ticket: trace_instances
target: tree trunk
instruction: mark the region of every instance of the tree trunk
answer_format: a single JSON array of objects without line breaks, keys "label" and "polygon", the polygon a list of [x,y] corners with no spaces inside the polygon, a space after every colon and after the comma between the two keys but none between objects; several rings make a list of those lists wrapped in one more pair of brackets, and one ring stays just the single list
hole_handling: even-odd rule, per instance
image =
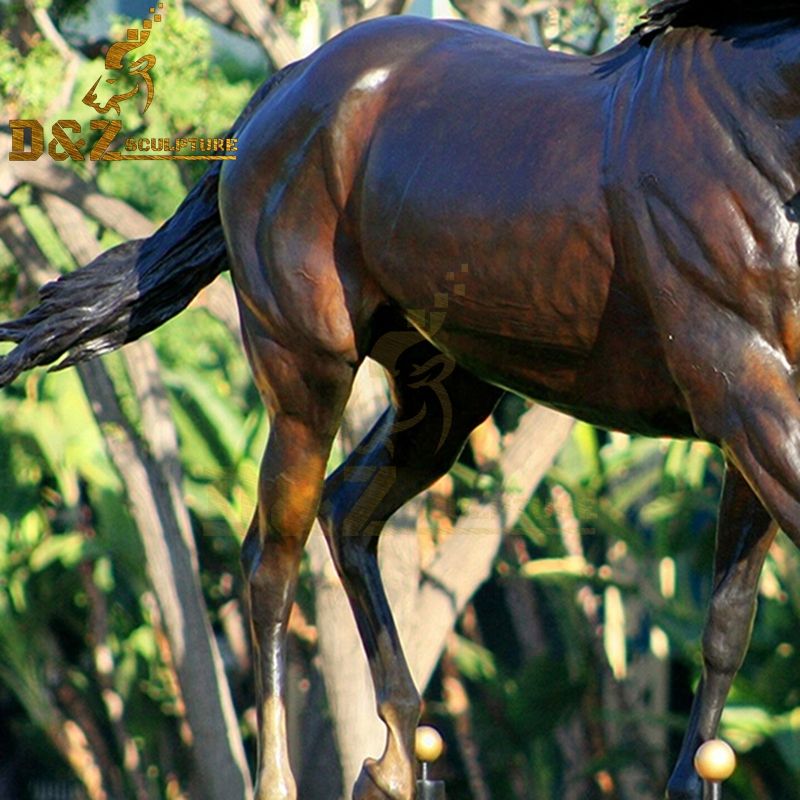
[{"label": "tree trunk", "polygon": [[[147,572],[154,589],[164,621],[193,736],[193,754],[200,785],[205,787],[209,800],[224,797],[250,798],[252,790],[237,720],[219,651],[209,621],[200,585],[197,555],[189,517],[181,498],[181,475],[176,436],[152,344],[140,342],[129,345],[125,352],[130,376],[139,401],[146,443],[139,438],[122,411],[115,390],[103,364],[97,360],[78,365],[78,371],[112,459],[123,481],[147,556]],[[45,195],[44,206],[62,239],[78,263],[87,263],[99,253],[100,245],[92,236],[80,211],[56,195]]]}]

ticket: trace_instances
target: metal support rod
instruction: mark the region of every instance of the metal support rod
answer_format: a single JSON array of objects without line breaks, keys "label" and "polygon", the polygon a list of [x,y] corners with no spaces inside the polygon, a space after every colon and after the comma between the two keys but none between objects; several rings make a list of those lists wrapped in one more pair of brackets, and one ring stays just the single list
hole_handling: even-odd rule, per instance
[{"label": "metal support rod", "polygon": [[695,754],[694,763],[695,768],[703,783],[703,800],[722,800],[722,782],[730,777],[735,770],[736,760],[734,752],[728,744],[720,739],[706,741]]},{"label": "metal support rod", "polygon": [[439,759],[443,749],[443,743],[440,735],[435,729],[428,726],[423,726],[417,729],[415,744],[415,753],[421,765],[421,777],[416,784],[416,790],[417,800],[446,800],[444,782],[439,780],[430,780],[429,775],[429,763]]},{"label": "metal support rod", "polygon": [[428,780],[424,778],[417,781],[417,800],[446,800],[445,789],[445,785],[443,781]]},{"label": "metal support rod", "polygon": [[722,784],[719,782],[704,782],[706,800],[722,800]]}]

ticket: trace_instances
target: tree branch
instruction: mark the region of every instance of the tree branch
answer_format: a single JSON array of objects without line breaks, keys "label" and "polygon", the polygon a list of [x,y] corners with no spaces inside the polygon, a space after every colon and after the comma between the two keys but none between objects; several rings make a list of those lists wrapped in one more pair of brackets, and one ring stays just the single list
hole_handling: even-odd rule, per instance
[{"label": "tree branch", "polygon": [[80,63],[80,56],[66,41],[54,24],[45,7],[40,7],[35,0],[26,0],[25,7],[43,37],[53,46],[64,61],[63,73],[58,95],[54,99],[45,113],[46,118],[65,107],[69,102],[77,76]]},{"label": "tree branch", "polygon": [[[315,524],[308,546],[313,575],[321,667],[339,751],[343,784],[349,788],[355,781],[365,756],[379,754],[383,744],[384,728],[377,715],[372,680],[349,602],[335,569],[319,526]],[[381,541],[380,561],[382,577],[397,620],[399,608],[414,603],[419,569],[413,518],[410,527],[408,516],[390,519]],[[386,385],[380,370],[376,374],[374,362],[366,362],[359,370],[340,434],[340,442],[344,450],[352,449],[361,439],[386,406]],[[398,572],[405,570],[407,575],[398,577]]]},{"label": "tree branch", "polygon": [[20,272],[20,276],[24,281],[23,294],[35,295],[38,287],[56,278],[57,274],[52,269],[47,259],[12,203],[0,197],[0,238],[7,247],[18,264],[24,265],[24,269]]},{"label": "tree branch", "polygon": [[[419,503],[409,503],[391,519],[380,543],[381,571],[409,664],[421,692],[425,688],[452,628],[470,597],[490,574],[503,534],[513,525],[572,428],[572,418],[537,406],[523,416],[510,444],[499,457],[499,468],[504,476],[504,493],[489,503],[473,502],[455,526],[455,534],[446,540],[419,582],[419,553],[415,530]],[[352,613],[317,525],[309,543],[315,591],[322,668],[338,740],[345,785],[352,785],[364,757],[380,753],[385,733],[376,713],[373,687]],[[355,405],[348,406],[345,427],[350,448],[355,445],[387,402],[382,383],[361,371],[354,396]]]},{"label": "tree branch", "polygon": [[57,166],[47,158],[31,161],[8,162],[7,158],[11,137],[0,133],[0,194],[7,195],[21,184],[26,183],[67,200],[106,227],[115,231],[125,238],[141,238],[151,234],[155,226],[150,220],[124,201],[104,195],[93,182],[82,179],[75,173]]},{"label": "tree branch", "polygon": [[280,22],[271,7],[267,3],[256,0],[230,0],[230,5],[236,15],[255,39],[259,41],[275,67],[281,69],[300,58],[300,52],[297,43]]},{"label": "tree branch", "polygon": [[407,10],[410,5],[410,0],[378,0],[366,8],[363,8],[356,21],[361,21],[379,18],[385,16],[402,14]]},{"label": "tree branch", "polygon": [[213,22],[227,28],[232,31],[256,40],[257,38],[252,30],[240,19],[232,8],[227,0],[190,0],[190,4],[198,11]]},{"label": "tree branch", "polygon": [[237,302],[232,284],[224,279],[217,279],[205,287],[191,304],[189,308],[203,308],[222,323],[232,336],[241,344],[242,342]]},{"label": "tree branch", "polygon": [[464,16],[472,22],[506,32],[523,40],[527,41],[531,39],[528,24],[531,17],[537,17],[552,8],[554,4],[549,0],[532,0],[523,6],[517,6],[505,0],[452,0],[454,7]]}]

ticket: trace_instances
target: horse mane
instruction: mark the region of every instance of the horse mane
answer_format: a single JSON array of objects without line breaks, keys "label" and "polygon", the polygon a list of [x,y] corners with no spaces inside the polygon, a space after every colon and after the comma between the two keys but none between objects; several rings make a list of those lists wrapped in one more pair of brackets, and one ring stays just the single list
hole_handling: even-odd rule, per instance
[{"label": "horse mane", "polygon": [[800,0],[663,0],[650,8],[642,17],[642,22],[632,31],[641,38],[649,39],[671,28],[697,26],[717,26],[724,23],[745,22],[759,22],[782,18],[800,17]]}]

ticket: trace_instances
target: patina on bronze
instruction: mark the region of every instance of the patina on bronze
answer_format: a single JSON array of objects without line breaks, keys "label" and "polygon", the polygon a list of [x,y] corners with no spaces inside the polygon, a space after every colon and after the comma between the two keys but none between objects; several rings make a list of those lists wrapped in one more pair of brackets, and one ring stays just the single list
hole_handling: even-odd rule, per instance
[{"label": "patina on bronze", "polygon": [[[228,135],[239,137],[238,161],[212,167],[170,220],[152,237],[122,245],[43,291],[41,305],[0,332],[20,345],[0,363],[0,383],[67,353],[66,364],[117,347],[175,315],[204,284],[229,265],[235,279],[247,352],[273,422],[260,479],[258,510],[242,550],[252,607],[260,696],[259,800],[296,797],[286,749],[283,691],[286,623],[304,543],[314,517],[319,514],[363,637],[388,735],[385,754],[366,764],[353,794],[359,800],[406,800],[414,794],[413,740],[420,700],[406,665],[378,573],[376,548],[382,524],[392,512],[448,469],[472,429],[489,414],[505,390],[517,392],[604,426],[640,433],[701,438],[720,445],[728,462],[719,519],[713,596],[703,639],[704,670],[681,755],[669,782],[669,800],[701,798],[701,783],[691,763],[699,743],[714,737],[729,688],[748,646],[761,564],[779,525],[800,545],[800,406],[797,389],[800,337],[799,197],[800,183],[800,2],[676,0],[656,6],[628,39],[602,56],[587,58],[544,52],[499,34],[460,23],[395,18],[355,27],[263,85]],[[356,368],[369,355],[388,366],[395,402],[342,467],[325,480],[325,467]],[[420,380],[416,365],[438,364],[435,378]],[[447,296],[446,314],[437,313],[433,298]]]}]

